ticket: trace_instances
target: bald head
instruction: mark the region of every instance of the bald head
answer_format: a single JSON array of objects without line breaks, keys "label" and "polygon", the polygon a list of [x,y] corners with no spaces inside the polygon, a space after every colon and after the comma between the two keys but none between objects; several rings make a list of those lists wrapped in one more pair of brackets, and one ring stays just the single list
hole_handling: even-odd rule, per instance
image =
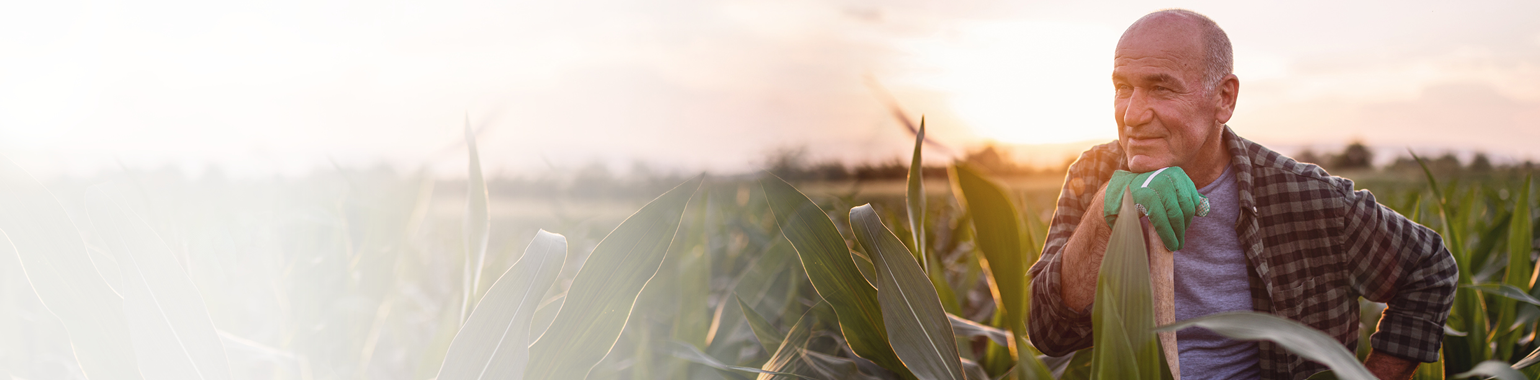
[{"label": "bald head", "polygon": [[1139,19],[1127,28],[1119,41],[1119,49],[1127,44],[1154,39],[1162,40],[1169,48],[1185,50],[1182,54],[1202,58],[1193,63],[1199,65],[1202,75],[1201,79],[1205,89],[1211,91],[1228,75],[1233,72],[1233,54],[1231,44],[1226,33],[1212,20],[1199,13],[1183,9],[1168,9],[1151,13]]}]

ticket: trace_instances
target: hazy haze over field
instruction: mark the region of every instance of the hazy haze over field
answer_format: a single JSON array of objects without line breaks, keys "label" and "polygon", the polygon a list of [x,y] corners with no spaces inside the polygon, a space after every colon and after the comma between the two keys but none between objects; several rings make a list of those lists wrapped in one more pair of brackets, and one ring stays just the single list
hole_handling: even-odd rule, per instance
[{"label": "hazy haze over field", "polygon": [[[193,172],[212,164],[237,177],[303,173],[318,168],[385,163],[405,169],[430,163],[447,175],[463,175],[463,151],[456,143],[466,113],[482,130],[482,154],[489,172],[524,173],[603,162],[622,172],[637,160],[663,171],[745,171],[776,147],[806,146],[815,157],[865,161],[905,155],[909,141],[865,83],[869,75],[891,91],[912,114],[927,113],[933,137],[958,149],[991,139],[1018,144],[1059,144],[1112,139],[1110,60],[1115,40],[1127,24],[1158,7],[1131,3],[1074,4],[994,2],[838,1],[587,1],[453,2],[274,1],[249,4],[159,1],[13,2],[0,6],[0,149],[35,173],[85,175],[123,163],[132,167],[177,166]],[[1497,159],[1540,159],[1540,27],[1540,3],[1521,1],[1355,3],[1182,1],[1164,4],[1204,12],[1225,27],[1235,44],[1242,96],[1232,125],[1246,137],[1278,146],[1338,146],[1357,136],[1376,146],[1490,151]]]}]

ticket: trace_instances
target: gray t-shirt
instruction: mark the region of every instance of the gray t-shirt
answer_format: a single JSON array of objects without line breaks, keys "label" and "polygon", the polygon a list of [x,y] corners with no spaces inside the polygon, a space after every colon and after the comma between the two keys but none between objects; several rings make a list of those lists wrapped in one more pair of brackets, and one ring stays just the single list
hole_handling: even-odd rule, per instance
[{"label": "gray t-shirt", "polygon": [[[1210,200],[1211,211],[1207,216],[1194,218],[1187,230],[1183,249],[1174,254],[1174,276],[1175,318],[1179,321],[1222,312],[1253,310],[1247,271],[1247,261],[1237,238],[1235,227],[1239,212],[1236,183],[1229,167],[1218,179],[1198,191]],[[1179,366],[1183,379],[1255,379],[1259,377],[1258,348],[1254,342],[1232,340],[1205,329],[1194,327],[1178,331]]]}]

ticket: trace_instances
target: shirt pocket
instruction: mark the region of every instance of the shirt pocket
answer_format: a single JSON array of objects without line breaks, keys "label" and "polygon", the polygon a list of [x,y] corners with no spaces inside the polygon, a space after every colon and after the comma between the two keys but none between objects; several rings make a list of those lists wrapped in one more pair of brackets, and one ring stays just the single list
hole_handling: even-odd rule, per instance
[{"label": "shirt pocket", "polygon": [[1293,283],[1277,287],[1271,295],[1274,313],[1289,319],[1298,321],[1311,307],[1312,300],[1319,301],[1320,297],[1311,297],[1319,293],[1318,288],[1319,279],[1315,277],[1309,277]]}]

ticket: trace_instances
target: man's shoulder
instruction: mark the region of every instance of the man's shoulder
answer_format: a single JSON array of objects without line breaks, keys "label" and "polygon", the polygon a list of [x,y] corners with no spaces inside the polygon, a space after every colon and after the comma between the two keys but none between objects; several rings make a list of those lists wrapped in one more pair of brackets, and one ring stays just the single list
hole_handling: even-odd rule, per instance
[{"label": "man's shoulder", "polygon": [[1267,195],[1283,193],[1316,192],[1346,197],[1353,189],[1353,180],[1332,175],[1318,165],[1311,163],[1299,162],[1293,158],[1254,142],[1237,137],[1245,161],[1249,162],[1250,176],[1252,180],[1252,190],[1259,198]]}]

